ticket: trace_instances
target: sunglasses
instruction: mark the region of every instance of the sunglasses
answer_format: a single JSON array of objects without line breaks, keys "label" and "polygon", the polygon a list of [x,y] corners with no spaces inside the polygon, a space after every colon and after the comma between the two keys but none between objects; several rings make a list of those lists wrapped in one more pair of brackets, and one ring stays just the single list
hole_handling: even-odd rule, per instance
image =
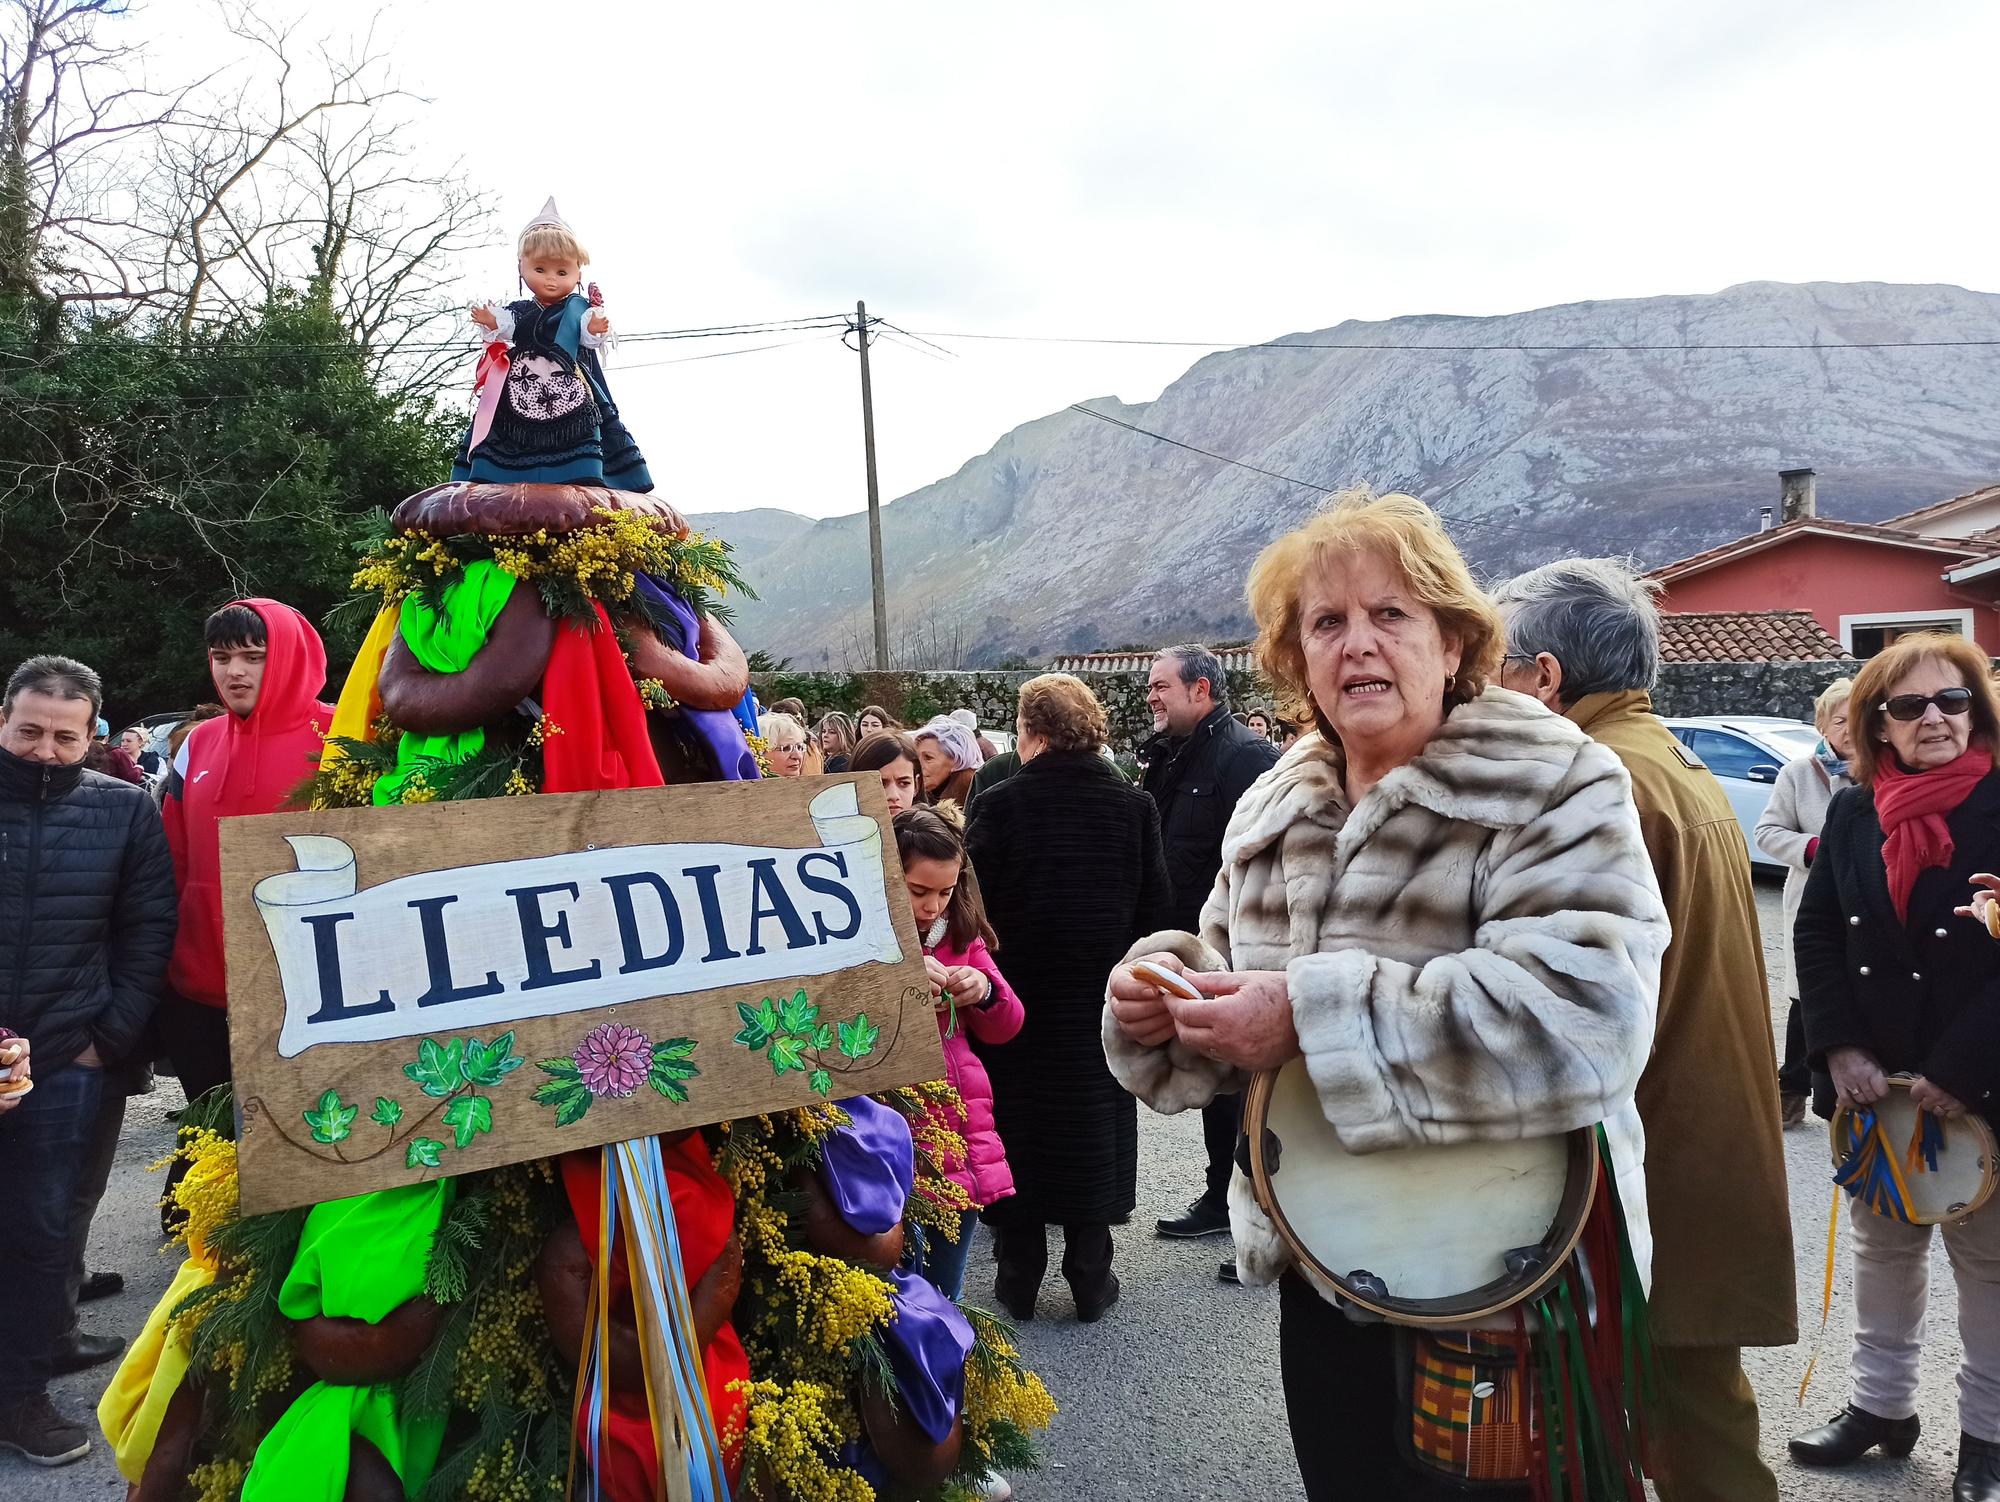
[{"label": "sunglasses", "polygon": [[1920,719],[1931,705],[1935,705],[1943,715],[1958,716],[1968,713],[1973,699],[1972,691],[1962,687],[1946,689],[1932,695],[1905,694],[1892,697],[1877,706],[1892,718],[1903,723]]}]

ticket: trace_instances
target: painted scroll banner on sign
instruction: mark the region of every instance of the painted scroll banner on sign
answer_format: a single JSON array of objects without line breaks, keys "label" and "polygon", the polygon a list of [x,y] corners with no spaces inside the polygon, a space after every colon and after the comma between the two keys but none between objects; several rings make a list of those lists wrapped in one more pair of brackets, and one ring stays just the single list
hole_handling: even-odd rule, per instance
[{"label": "painted scroll banner on sign", "polygon": [[478,1029],[635,1001],[834,972],[870,962],[895,964],[904,957],[887,904],[880,827],[860,811],[854,786],[842,783],[817,794],[809,809],[822,846],[810,849],[711,842],[629,845],[428,871],[358,891],[358,863],[348,842],[328,835],[287,835],[299,869],[257,882],[253,896],[279,964],[285,1011],[277,1052],[289,1059],[319,1044],[373,1042],[450,1030]]}]

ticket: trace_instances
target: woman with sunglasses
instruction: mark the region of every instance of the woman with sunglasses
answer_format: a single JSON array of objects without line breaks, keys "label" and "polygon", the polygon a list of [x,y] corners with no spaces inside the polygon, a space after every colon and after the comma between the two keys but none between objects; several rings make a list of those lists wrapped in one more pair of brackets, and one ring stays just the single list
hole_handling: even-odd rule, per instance
[{"label": "woman with sunglasses", "polygon": [[[1993,759],[2000,742],[2000,712],[1986,655],[1965,638],[1925,633],[1902,638],[1860,670],[1849,701],[1854,786],[1834,797],[1797,913],[1794,947],[1809,1062],[1831,1075],[1840,1105],[1861,1108],[1884,1098],[1891,1073],[1913,1075],[1912,1100],[1941,1117],[1997,1115],[1989,1093],[2000,1084],[2000,982],[1985,932],[1956,913],[1975,874],[2000,869],[2000,780]],[[1909,1454],[1919,1435],[1916,1400],[1933,1228],[1906,1224],[1852,1202],[1855,1349],[1850,1404],[1831,1422],[1789,1442],[1793,1459],[1807,1465],[1844,1466],[1877,1446],[1892,1457]],[[1957,1289],[1964,1355],[1959,1384],[1960,1443],[1953,1502],[2000,1502],[2000,1203],[1941,1229]]]}]

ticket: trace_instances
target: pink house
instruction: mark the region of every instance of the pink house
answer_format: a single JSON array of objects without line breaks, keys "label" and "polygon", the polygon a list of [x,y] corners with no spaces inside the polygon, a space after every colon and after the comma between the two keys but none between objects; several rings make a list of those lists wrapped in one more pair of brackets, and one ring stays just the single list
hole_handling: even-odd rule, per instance
[{"label": "pink house", "polygon": [[1657,569],[1648,576],[1663,586],[1661,609],[1672,612],[1808,610],[1826,634],[1857,658],[1869,658],[1904,632],[1945,629],[1972,638],[1991,656],[2000,656],[2000,484],[1871,524],[1818,517],[1811,470],[1786,471],[1783,522]]}]

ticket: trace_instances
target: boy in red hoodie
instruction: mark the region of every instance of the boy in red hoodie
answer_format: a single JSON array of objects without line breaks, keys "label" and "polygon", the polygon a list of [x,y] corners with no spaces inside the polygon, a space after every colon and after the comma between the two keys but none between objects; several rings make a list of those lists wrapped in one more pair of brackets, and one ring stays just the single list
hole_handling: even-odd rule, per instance
[{"label": "boy in red hoodie", "polygon": [[231,1078],[226,1017],[226,985],[220,906],[218,821],[223,817],[274,813],[315,769],[334,707],[317,699],[327,677],[324,647],[314,628],[298,610],[270,599],[254,598],[233,602],[208,618],[204,632],[212,680],[227,713],[201,723],[187,736],[170,772],[161,812],[174,862],[179,904],[179,929],[167,976],[169,991],[157,1015],[161,1043],[190,1100]]}]

